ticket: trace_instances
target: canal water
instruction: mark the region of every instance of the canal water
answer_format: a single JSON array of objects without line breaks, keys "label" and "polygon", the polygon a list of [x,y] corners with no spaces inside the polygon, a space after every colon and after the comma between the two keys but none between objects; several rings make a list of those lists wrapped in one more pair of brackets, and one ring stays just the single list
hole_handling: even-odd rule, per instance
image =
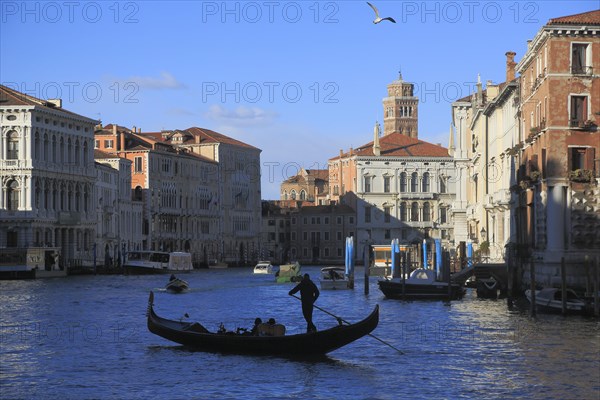
[{"label": "canal water", "polygon": [[[298,299],[286,295],[293,284],[276,284],[272,276],[252,274],[251,269],[232,268],[219,270],[199,270],[183,276],[190,284],[191,290],[184,294],[170,294],[162,290],[169,276],[76,276],[48,280],[0,282],[0,399],[237,399],[241,398],[352,399],[470,399],[530,398],[535,399],[598,399],[600,395],[600,326],[597,319],[539,314],[535,320],[528,317],[526,301],[519,301],[511,311],[504,300],[482,300],[469,290],[463,300],[450,302],[386,300],[377,288],[376,277],[370,280],[370,293],[365,295],[361,268],[357,268],[356,289],[341,291],[322,291],[317,305],[349,321],[358,321],[367,315],[376,304],[380,304],[380,324],[372,334],[402,351],[404,355],[370,337],[363,338],[316,361],[300,361],[274,357],[262,357],[195,352],[151,334],[146,327],[145,314],[149,292],[155,291],[155,308],[158,314],[173,319],[188,317],[215,331],[222,322],[226,328],[251,327],[255,317],[273,318],[286,325],[288,333],[301,332],[305,327]],[[335,318],[315,309],[314,316],[317,327],[323,329],[336,324]],[[303,267],[317,281],[319,267]]]}]

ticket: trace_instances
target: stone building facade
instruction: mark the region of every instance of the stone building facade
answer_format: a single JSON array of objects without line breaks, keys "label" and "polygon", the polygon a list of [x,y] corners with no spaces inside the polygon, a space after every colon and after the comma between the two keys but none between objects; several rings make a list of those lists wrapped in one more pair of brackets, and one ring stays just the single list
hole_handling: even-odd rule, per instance
[{"label": "stone building facade", "polygon": [[205,265],[211,260],[222,260],[223,254],[220,214],[217,163],[209,159],[175,147],[165,141],[160,135],[142,134],[139,128],[129,129],[112,124],[96,130],[95,135],[97,148],[112,155],[129,160],[131,168],[132,203],[142,203],[141,234],[141,248],[146,250],[169,251],[186,251],[192,253],[194,265]]},{"label": "stone building facade", "polygon": [[583,287],[586,283],[585,257],[592,259],[600,256],[600,208],[599,175],[600,133],[598,129],[600,118],[600,10],[552,19],[529,42],[528,50],[516,67],[520,75],[519,123],[522,130],[522,145],[517,176],[519,198],[515,208],[518,242],[525,247],[519,257],[524,263],[536,263],[536,280],[543,285],[551,285],[560,280],[560,265],[563,258],[568,265],[567,276],[569,286]]},{"label": "stone building facade", "polygon": [[328,191],[328,170],[312,169],[307,170],[302,167],[297,174],[287,179],[281,184],[281,200],[292,200],[313,202],[316,205],[322,205],[324,196]]},{"label": "stone building facade", "polygon": [[18,92],[5,86],[0,85],[0,227],[0,247],[26,248],[31,247],[54,247],[60,249],[62,265],[86,265],[92,263],[96,224],[94,201],[94,188],[96,177],[93,153],[93,136],[95,121],[63,109],[60,100],[46,101]]}]

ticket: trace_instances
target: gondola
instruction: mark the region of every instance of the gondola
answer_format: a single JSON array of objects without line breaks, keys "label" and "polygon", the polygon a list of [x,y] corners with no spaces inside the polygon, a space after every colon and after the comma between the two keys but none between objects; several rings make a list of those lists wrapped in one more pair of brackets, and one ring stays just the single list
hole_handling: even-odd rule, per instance
[{"label": "gondola", "polygon": [[153,307],[154,295],[151,291],[148,302],[147,323],[149,331],[168,340],[202,351],[226,353],[305,357],[310,356],[321,356],[346,345],[369,334],[375,329],[379,321],[379,306],[377,305],[371,314],[363,320],[354,324],[342,325],[339,319],[340,325],[327,329],[315,332],[291,335],[271,336],[256,336],[231,332],[221,333],[212,333],[199,324],[165,319],[156,314]]},{"label": "gondola", "polygon": [[181,293],[187,291],[189,288],[189,284],[184,280],[177,278],[172,278],[167,284],[165,288],[167,292],[174,293]]}]

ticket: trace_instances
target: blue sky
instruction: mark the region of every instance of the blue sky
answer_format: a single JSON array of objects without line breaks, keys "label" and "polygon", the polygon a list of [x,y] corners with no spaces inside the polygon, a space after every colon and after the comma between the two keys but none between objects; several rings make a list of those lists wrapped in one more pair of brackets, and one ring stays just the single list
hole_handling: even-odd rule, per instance
[{"label": "blue sky", "polygon": [[372,141],[373,123],[383,117],[381,100],[386,96],[386,85],[397,78],[400,68],[404,79],[414,83],[419,99],[419,139],[448,146],[451,102],[470,93],[480,73],[482,81],[504,82],[505,75],[505,51],[515,50],[517,62],[524,55],[528,41],[551,18],[598,9],[598,1],[372,1],[383,17],[392,16],[398,23],[373,24],[374,14],[365,1],[117,1],[28,2],[6,0],[0,3],[0,83],[41,98],[63,98],[63,107],[88,117],[148,131],[185,128],[196,126],[215,130],[261,149],[263,199],[278,199],[280,182],[300,168],[326,168],[327,160],[343,150]]}]

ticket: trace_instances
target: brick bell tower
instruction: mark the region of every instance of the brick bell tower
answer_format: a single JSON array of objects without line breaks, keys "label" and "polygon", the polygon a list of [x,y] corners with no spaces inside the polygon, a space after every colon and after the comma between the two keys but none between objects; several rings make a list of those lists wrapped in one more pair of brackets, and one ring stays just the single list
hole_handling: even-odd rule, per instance
[{"label": "brick bell tower", "polygon": [[399,72],[399,78],[391,83],[387,86],[388,96],[383,99],[384,117],[384,136],[395,132],[403,134],[413,138],[418,138],[418,98],[414,96],[414,84],[403,81],[401,72]]}]

